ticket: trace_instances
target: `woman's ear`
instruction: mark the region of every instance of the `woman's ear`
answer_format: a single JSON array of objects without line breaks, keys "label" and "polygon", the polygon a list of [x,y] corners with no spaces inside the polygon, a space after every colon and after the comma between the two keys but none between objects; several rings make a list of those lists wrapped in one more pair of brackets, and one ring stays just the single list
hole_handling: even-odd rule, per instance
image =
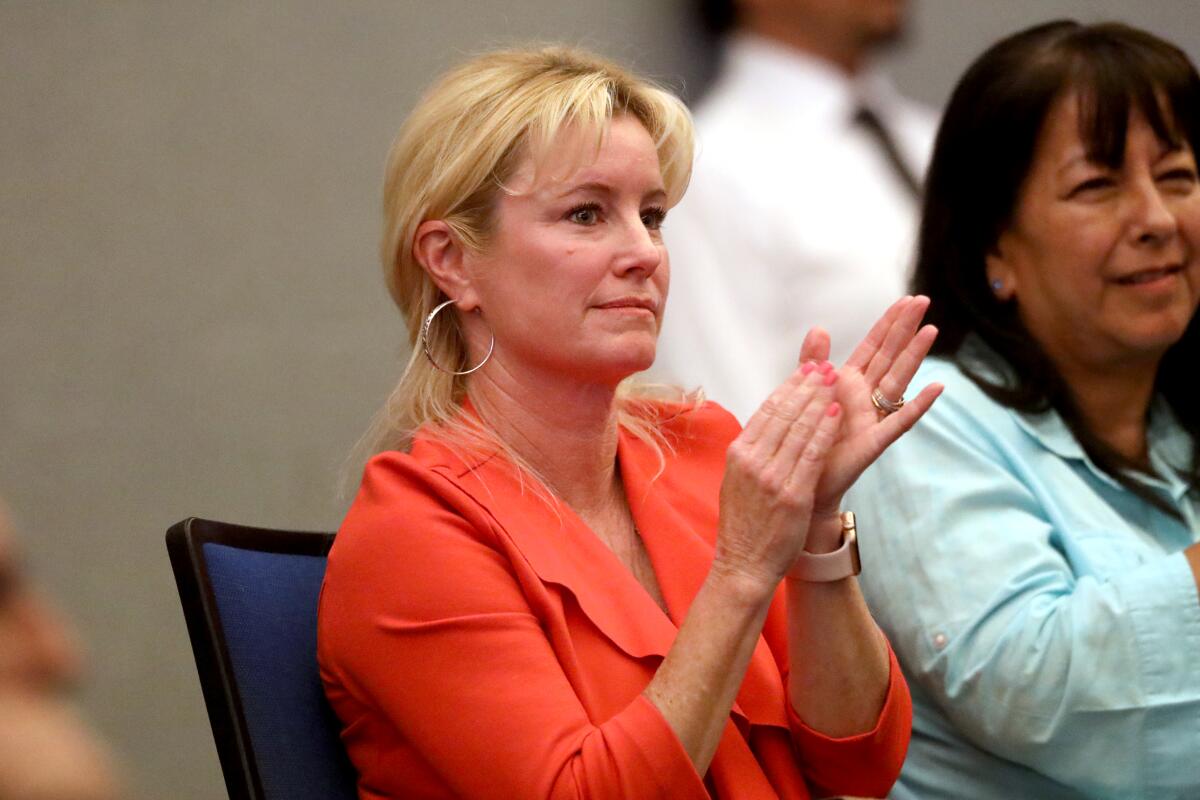
[{"label": "woman's ear", "polygon": [[1005,255],[1008,249],[1006,239],[1007,234],[1001,234],[997,241],[989,251],[985,258],[986,276],[992,294],[1001,302],[1008,302],[1016,296],[1017,285],[1016,274]]},{"label": "woman's ear", "polygon": [[479,307],[479,300],[470,275],[466,269],[464,249],[449,224],[442,220],[427,220],[418,225],[413,244],[413,256],[447,297],[454,300],[458,309],[469,313]]}]

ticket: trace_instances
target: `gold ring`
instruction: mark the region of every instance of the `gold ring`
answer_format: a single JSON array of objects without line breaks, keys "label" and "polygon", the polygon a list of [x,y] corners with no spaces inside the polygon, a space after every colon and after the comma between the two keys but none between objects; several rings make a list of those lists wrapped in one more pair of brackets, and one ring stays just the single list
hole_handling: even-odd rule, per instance
[{"label": "gold ring", "polygon": [[887,416],[901,409],[905,403],[905,399],[902,397],[896,401],[890,400],[884,396],[878,388],[872,390],[871,399],[872,403],[881,416]]}]

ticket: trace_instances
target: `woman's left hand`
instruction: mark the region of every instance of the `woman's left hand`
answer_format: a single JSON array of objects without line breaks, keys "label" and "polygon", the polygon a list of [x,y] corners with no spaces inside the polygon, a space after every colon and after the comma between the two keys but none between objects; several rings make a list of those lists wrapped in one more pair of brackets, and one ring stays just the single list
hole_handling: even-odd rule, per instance
[{"label": "woman's left hand", "polygon": [[[893,442],[916,423],[942,391],[942,384],[931,384],[893,413],[882,416],[870,399],[876,389],[888,400],[896,401],[902,398],[910,381],[936,338],[937,330],[931,325],[919,326],[930,301],[925,296],[903,297],[894,303],[876,323],[839,371],[838,398],[845,414],[839,439],[828,456],[814,499],[814,520],[837,515],[842,496],[864,470]],[[806,338],[801,351],[800,361],[826,359],[829,351],[829,337],[823,330],[814,329]]]}]

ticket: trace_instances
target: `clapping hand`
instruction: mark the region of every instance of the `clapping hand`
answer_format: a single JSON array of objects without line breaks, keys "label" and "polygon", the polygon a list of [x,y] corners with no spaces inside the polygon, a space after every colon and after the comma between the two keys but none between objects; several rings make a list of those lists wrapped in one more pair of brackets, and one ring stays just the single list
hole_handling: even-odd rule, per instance
[{"label": "clapping hand", "polygon": [[[827,456],[824,471],[814,497],[814,516],[836,515],[843,495],[863,471],[893,442],[913,426],[930,407],[944,388],[939,384],[929,384],[895,411],[888,414],[872,401],[872,393],[877,391],[882,407],[900,401],[911,380],[936,338],[936,327],[919,325],[929,304],[928,297],[912,296],[897,300],[875,324],[839,371],[837,398],[845,414],[839,437]],[[824,362],[829,352],[829,337],[822,329],[814,328],[806,338],[801,350],[800,363]]]},{"label": "clapping hand", "polygon": [[804,362],[760,407],[728,449],[720,497],[720,520],[714,568],[738,576],[754,592],[770,594],[805,547],[814,505],[814,494],[826,465],[827,455],[837,439],[844,415],[837,400],[839,376],[830,363]]},{"label": "clapping hand", "polygon": [[814,328],[803,343],[799,367],[763,404],[729,448],[721,494],[721,517],[716,564],[752,578],[757,585],[770,590],[806,546],[810,530],[841,532],[836,519],[843,494],[874,460],[925,413],[944,388],[934,383],[890,413],[883,410],[899,401],[937,335],[934,326],[919,326],[929,302],[925,297],[905,297],[892,304],[839,371],[828,363],[829,337],[822,329]]}]

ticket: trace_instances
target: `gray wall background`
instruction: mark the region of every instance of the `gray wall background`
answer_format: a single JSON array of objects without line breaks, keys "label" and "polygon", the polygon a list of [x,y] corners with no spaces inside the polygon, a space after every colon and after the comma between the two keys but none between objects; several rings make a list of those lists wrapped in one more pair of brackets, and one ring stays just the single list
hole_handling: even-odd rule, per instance
[{"label": "gray wall background", "polygon": [[[2,2],[0,8],[0,492],[12,506],[35,572],[81,629],[93,666],[82,697],[86,710],[124,758],[138,797],[192,800],[225,796],[162,538],[165,527],[188,514],[279,527],[335,528],[345,505],[336,494],[341,463],[404,363],[403,329],[384,293],[375,257],[381,168],[388,143],[421,89],[436,73],[470,53],[504,43],[551,39],[583,44],[625,61],[694,97],[711,71],[711,54],[687,18],[688,0],[611,0],[607,2],[422,0],[329,2]],[[904,91],[939,106],[967,62],[987,44],[1013,29],[1054,17],[1123,18],[1173,39],[1195,56],[1200,54],[1200,6],[1189,0],[1146,0],[1132,17],[1127,0],[924,0],[917,5],[909,44],[888,59]]]}]

